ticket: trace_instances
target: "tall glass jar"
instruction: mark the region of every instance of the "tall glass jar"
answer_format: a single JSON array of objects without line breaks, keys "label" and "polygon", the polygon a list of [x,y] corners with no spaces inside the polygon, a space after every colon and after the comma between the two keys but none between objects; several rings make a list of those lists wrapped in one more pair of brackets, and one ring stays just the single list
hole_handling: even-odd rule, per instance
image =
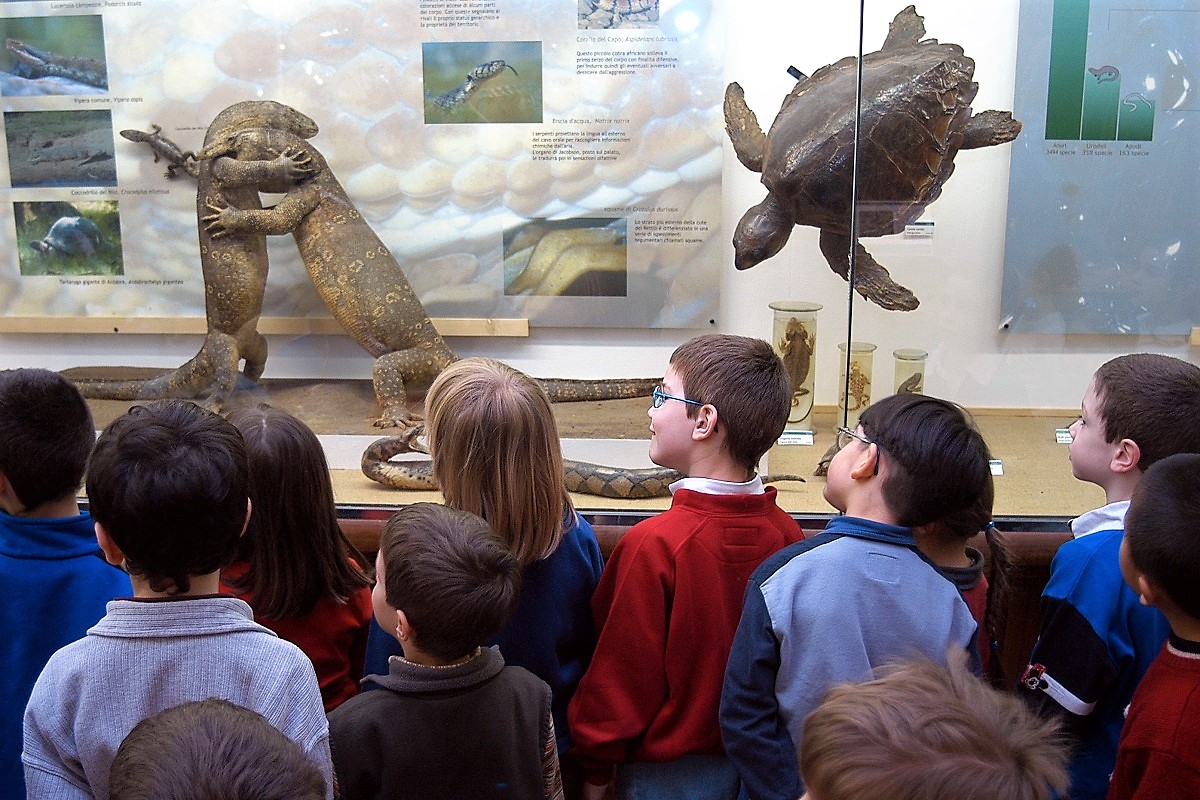
[{"label": "tall glass jar", "polygon": [[878,346],[869,342],[852,341],[848,343],[849,355],[847,360],[847,342],[838,343],[840,367],[838,413],[839,425],[842,419],[846,420],[844,424],[851,429],[857,427],[859,415],[871,402],[871,390],[873,355]]},{"label": "tall glass jar", "polygon": [[784,363],[792,383],[792,399],[786,430],[793,431],[811,431],[815,389],[817,314],[823,307],[820,303],[801,301],[779,301],[768,304],[773,313],[772,345]]}]

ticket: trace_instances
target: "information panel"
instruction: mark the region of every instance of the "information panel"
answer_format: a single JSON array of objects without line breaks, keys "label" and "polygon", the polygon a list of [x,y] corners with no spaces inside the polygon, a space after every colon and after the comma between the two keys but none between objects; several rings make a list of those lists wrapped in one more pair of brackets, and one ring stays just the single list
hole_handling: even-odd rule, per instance
[{"label": "information panel", "polygon": [[[198,245],[197,184],[186,153],[201,150],[209,124],[222,109],[240,100],[282,101],[315,120],[321,129],[312,140],[354,204],[397,259],[433,317],[527,317],[533,325],[667,327],[706,327],[718,312],[723,38],[720,10],[708,0],[381,0],[373,2],[112,0],[105,2],[9,2],[0,4],[0,88],[6,156],[0,163],[0,235],[8,239],[0,257],[0,314],[12,317],[203,317],[205,296]],[[291,236],[272,236],[264,316],[301,317],[326,315]]]},{"label": "information panel", "polygon": [[1045,0],[1021,3],[1015,114],[1025,125],[1012,153],[1001,328],[1020,333],[1186,334],[1200,322],[1200,168],[1195,66],[1200,60],[1200,2],[1185,0],[1127,3],[1110,0]]}]

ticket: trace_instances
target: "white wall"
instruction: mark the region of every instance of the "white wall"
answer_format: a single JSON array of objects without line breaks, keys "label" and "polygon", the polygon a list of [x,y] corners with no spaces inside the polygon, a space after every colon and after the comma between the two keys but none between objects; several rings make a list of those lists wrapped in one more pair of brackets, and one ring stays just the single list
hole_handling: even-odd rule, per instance
[{"label": "white wall", "polygon": [[[891,349],[918,346],[930,351],[926,390],[970,406],[1076,408],[1092,370],[1106,359],[1125,352],[1152,350],[1195,360],[1199,354],[1180,337],[1006,335],[997,331],[1010,151],[1016,144],[959,153],[955,174],[924,218],[936,224],[932,242],[915,242],[896,237],[864,240],[870,252],[921,299],[921,308],[910,313],[886,312],[860,301],[854,309],[855,338],[878,343],[874,377],[877,392],[888,391],[892,380]],[[782,253],[744,274],[732,268],[731,231],[744,210],[763,199],[763,187],[726,149],[722,234],[730,266],[722,274],[723,311],[716,330],[769,338],[771,300],[812,299],[825,305],[819,324],[817,403],[833,404],[837,374],[835,345],[847,331],[846,285],[828,269],[817,248],[816,230],[798,227]],[[807,73],[857,51],[858,3],[762,0],[727,0],[727,79],[739,81],[765,129],[793,82],[784,71],[790,63]],[[651,330],[535,329],[528,339],[451,339],[461,355],[491,355],[540,377],[623,377],[661,374],[671,350],[695,331]],[[976,62],[977,109],[1012,109],[1018,0],[971,4],[960,0],[924,0],[917,4],[929,36],[960,44]],[[199,336],[55,336],[0,334],[0,367],[41,366],[55,369],[100,364],[174,367],[191,356],[199,345]],[[266,377],[370,377],[372,360],[347,338],[313,336],[294,339],[273,336]],[[904,2],[869,1],[863,39],[869,52],[881,44],[891,18]]]}]

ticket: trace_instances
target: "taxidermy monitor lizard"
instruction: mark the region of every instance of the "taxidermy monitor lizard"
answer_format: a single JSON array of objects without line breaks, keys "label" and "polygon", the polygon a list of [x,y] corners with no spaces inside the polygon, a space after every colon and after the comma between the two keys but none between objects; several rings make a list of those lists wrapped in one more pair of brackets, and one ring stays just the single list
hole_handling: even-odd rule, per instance
[{"label": "taxidermy monitor lizard", "polygon": [[[336,320],[361,347],[376,358],[373,383],[383,416],[376,424],[382,427],[410,427],[420,419],[409,409],[407,391],[410,386],[428,386],[440,371],[459,358],[437,331],[395,258],[359,213],[317,148],[290,131],[271,126],[234,132],[221,140],[211,142],[196,155],[199,160],[230,158],[255,162],[272,159],[285,152],[301,154],[312,176],[292,186],[272,209],[242,208],[217,199],[200,222],[213,239],[248,234],[292,234],[314,286]],[[538,379],[553,401],[597,400],[648,396],[661,378],[587,380]]]},{"label": "taxidermy monitor lizard", "polygon": [[[400,488],[430,488],[426,465],[389,463],[390,456],[410,450],[417,417],[407,407],[406,385],[428,382],[457,357],[439,335],[394,258],[361,217],[315,147],[303,140],[316,132],[315,123],[286,106],[268,101],[254,101],[229,107],[210,125],[205,147],[193,168],[190,155],[156,131],[127,139],[141,141],[198,180],[197,201],[209,331],[199,354],[174,372],[148,381],[78,381],[86,396],[119,399],[146,399],[171,396],[191,397],[218,411],[233,391],[240,357],[246,360],[245,376],[255,381],[261,375],[266,355],[266,344],[256,330],[268,270],[264,234],[292,232],[315,286],[335,316],[362,347],[377,357],[375,387],[384,414],[379,424],[405,426],[405,435],[379,440],[363,456],[364,471],[376,481]],[[568,461],[565,471],[569,490],[615,497],[664,496],[679,473],[664,469],[630,470]],[[553,401],[646,396],[659,379],[541,380]],[[276,209],[260,209],[258,190],[287,194]]]},{"label": "taxidermy monitor lizard", "polygon": [[[256,331],[266,285],[268,262],[265,235],[249,232],[216,238],[200,225],[199,242],[206,306],[206,335],[199,353],[179,368],[147,380],[72,379],[85,397],[98,399],[143,400],[171,397],[190,399],[219,412],[236,388],[239,364],[245,359],[244,377],[254,382],[262,375],[267,355],[267,341]],[[283,192],[312,172],[302,155],[281,153],[264,162],[223,158],[198,161],[161,134],[158,125],[151,132],[121,131],[124,138],[149,145],[157,162],[162,156],[169,164],[167,177],[174,177],[178,168],[197,180],[197,216],[207,213],[211,203],[227,202],[259,209],[259,191]],[[206,134],[205,143],[224,138],[236,130],[266,126],[290,131],[297,139],[314,136],[318,129],[315,121],[287,106],[271,101],[247,101],[230,106],[215,117]]]},{"label": "taxidermy monitor lizard", "polygon": [[[292,233],[317,291],[337,320],[361,347],[376,357],[374,380],[377,398],[385,414],[380,424],[404,427],[402,433],[375,441],[363,454],[362,471],[373,480],[399,489],[434,489],[429,462],[392,462],[391,457],[406,452],[426,452],[417,440],[423,428],[407,406],[407,386],[414,383],[429,384],[440,371],[458,358],[437,332],[395,259],[359,214],[317,149],[288,131],[266,128],[238,131],[205,147],[196,157],[201,160],[232,157],[257,162],[283,152],[302,153],[313,177],[296,185],[271,209],[242,209],[214,202],[201,222],[214,239],[251,232],[276,235]],[[643,498],[669,495],[669,484],[683,476],[666,468],[628,469],[564,460],[564,474],[567,490],[617,498]],[[659,378],[592,381],[584,380],[538,379],[553,401],[592,400],[648,395]],[[763,480],[804,480],[796,475],[765,476]]]}]

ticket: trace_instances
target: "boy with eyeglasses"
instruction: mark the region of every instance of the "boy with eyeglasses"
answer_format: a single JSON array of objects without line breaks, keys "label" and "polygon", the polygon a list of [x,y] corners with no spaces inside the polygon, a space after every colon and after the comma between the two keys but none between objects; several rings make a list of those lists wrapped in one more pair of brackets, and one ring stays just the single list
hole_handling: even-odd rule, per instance
[{"label": "boy with eyeglasses", "polygon": [[703,335],[677,347],[650,407],[650,460],[687,476],[672,485],[672,508],[631,528],[617,545],[604,570],[592,602],[598,638],[595,654],[568,708],[575,753],[586,770],[585,798],[601,798],[615,775],[617,798],[674,795],[697,800],[735,798],[738,778],[723,753],[717,717],[722,678],[748,577],[767,556],[803,536],[796,522],[776,504],[776,489],[764,486],[756,472],[758,461],[785,429],[792,391],[785,367],[766,341],[731,335]]},{"label": "boy with eyeglasses", "polygon": [[766,560],[754,573],[746,589],[744,609],[730,653],[721,700],[720,723],[725,748],[742,781],[742,797],[758,800],[794,800],[803,793],[796,754],[802,744],[803,722],[832,684],[869,680],[872,670],[891,660],[923,656],[945,665],[948,649],[964,649],[978,672],[977,625],[956,587],[918,550],[912,529],[973,505],[990,479],[988,446],[962,409],[946,401],[914,393],[886,397],[863,411],[857,430],[839,433],[841,448],[830,463],[824,499],[846,515],[832,519],[822,534],[787,547]]}]

